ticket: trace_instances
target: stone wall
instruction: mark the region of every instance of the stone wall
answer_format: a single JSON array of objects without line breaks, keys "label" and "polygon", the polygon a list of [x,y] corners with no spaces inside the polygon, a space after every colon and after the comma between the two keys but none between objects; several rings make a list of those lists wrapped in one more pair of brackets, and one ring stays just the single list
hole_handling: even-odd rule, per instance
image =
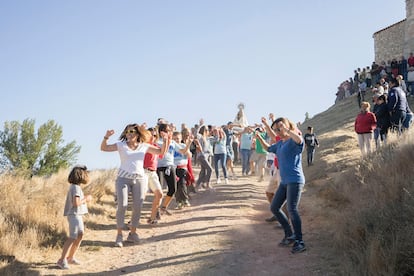
[{"label": "stone wall", "polygon": [[[405,51],[404,52],[404,47],[406,39],[405,38],[406,21],[405,19],[388,27],[377,32],[373,34],[374,42],[375,57],[375,61],[378,65],[384,61],[389,61],[396,57],[398,61]],[[403,55],[407,58],[409,55]]]},{"label": "stone wall", "polygon": [[405,27],[404,46],[403,55],[408,58],[409,54],[409,53],[414,52],[414,1],[412,0],[406,0],[406,18]]},{"label": "stone wall", "polygon": [[396,23],[377,32],[373,34],[374,41],[375,59],[376,63],[381,63],[382,61],[386,61],[391,60],[395,57],[398,61],[402,55],[403,56],[408,59],[409,54],[414,51],[414,0],[405,0],[406,4],[406,19]]}]

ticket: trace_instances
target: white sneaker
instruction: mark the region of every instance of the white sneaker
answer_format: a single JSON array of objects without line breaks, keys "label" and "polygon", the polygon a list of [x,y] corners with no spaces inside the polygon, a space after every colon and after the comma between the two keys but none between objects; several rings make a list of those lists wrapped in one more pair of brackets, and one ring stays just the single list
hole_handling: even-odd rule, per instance
[{"label": "white sneaker", "polygon": [[221,179],[219,177],[216,181],[217,184],[220,184],[221,183]]},{"label": "white sneaker", "polygon": [[68,263],[66,259],[62,260],[57,260],[59,261],[55,264],[61,269],[69,269]]},{"label": "white sneaker", "polygon": [[123,239],[122,234],[118,234],[116,238],[115,245],[115,247],[123,247]]},{"label": "white sneaker", "polygon": [[228,178],[225,178],[225,184],[229,184],[229,182]]},{"label": "white sneaker", "polygon": [[70,264],[79,265],[82,263],[80,261],[75,258],[71,258],[73,259],[67,259],[67,263]]}]

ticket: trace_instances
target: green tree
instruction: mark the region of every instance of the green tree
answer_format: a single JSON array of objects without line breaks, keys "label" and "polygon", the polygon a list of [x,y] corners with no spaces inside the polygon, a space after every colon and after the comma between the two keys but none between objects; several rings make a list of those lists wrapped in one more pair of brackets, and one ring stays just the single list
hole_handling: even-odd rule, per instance
[{"label": "green tree", "polygon": [[25,119],[21,125],[18,121],[5,122],[3,131],[0,131],[0,148],[1,160],[5,160],[6,166],[16,172],[26,176],[37,175],[43,176],[55,173],[60,169],[69,167],[76,159],[76,155],[80,152],[80,147],[73,141],[65,145],[62,137],[62,127],[58,125],[52,120],[40,126],[36,134],[35,131],[35,120],[31,119]]},{"label": "green tree", "polygon": [[309,120],[310,119],[309,114],[307,111],[305,114],[305,121]]}]

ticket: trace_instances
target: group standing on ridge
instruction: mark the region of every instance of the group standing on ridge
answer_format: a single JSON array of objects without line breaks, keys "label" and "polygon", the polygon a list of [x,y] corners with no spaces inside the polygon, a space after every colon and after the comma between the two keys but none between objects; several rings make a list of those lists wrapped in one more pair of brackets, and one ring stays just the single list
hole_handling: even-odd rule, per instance
[{"label": "group standing on ridge", "polygon": [[364,156],[372,152],[372,147],[371,145],[373,138],[375,142],[375,148],[378,149],[382,143],[384,146],[387,142],[387,137],[390,130],[398,135],[400,135],[411,126],[413,118],[413,113],[410,108],[408,103],[407,96],[402,87],[402,79],[397,77],[398,78],[390,78],[386,86],[387,90],[373,90],[372,98],[373,106],[371,110],[371,104],[367,101],[362,101],[360,104],[360,111],[357,116],[354,123],[354,128],[358,138],[358,143],[363,157]]},{"label": "group standing on ridge", "polygon": [[[357,134],[359,147],[363,156],[372,152],[372,138],[375,142],[375,148],[378,149],[382,144],[386,144],[389,131],[395,132],[398,136],[412,125],[413,117],[413,113],[410,108],[408,101],[408,97],[414,97],[414,54],[410,53],[408,59],[403,56],[378,64],[374,61],[372,65],[354,70],[354,76],[339,84],[336,101],[337,102],[349,97],[356,96],[360,111],[355,118],[354,129]],[[373,106],[369,103],[372,102]]]}]

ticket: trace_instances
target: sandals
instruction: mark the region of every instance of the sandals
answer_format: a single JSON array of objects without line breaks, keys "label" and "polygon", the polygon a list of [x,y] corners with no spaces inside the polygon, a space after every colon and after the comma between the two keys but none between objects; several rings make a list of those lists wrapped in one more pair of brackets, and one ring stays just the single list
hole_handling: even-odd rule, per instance
[{"label": "sandals", "polygon": [[169,212],[166,207],[161,207],[160,210],[162,214],[166,214],[166,215],[170,216],[173,214]]}]

